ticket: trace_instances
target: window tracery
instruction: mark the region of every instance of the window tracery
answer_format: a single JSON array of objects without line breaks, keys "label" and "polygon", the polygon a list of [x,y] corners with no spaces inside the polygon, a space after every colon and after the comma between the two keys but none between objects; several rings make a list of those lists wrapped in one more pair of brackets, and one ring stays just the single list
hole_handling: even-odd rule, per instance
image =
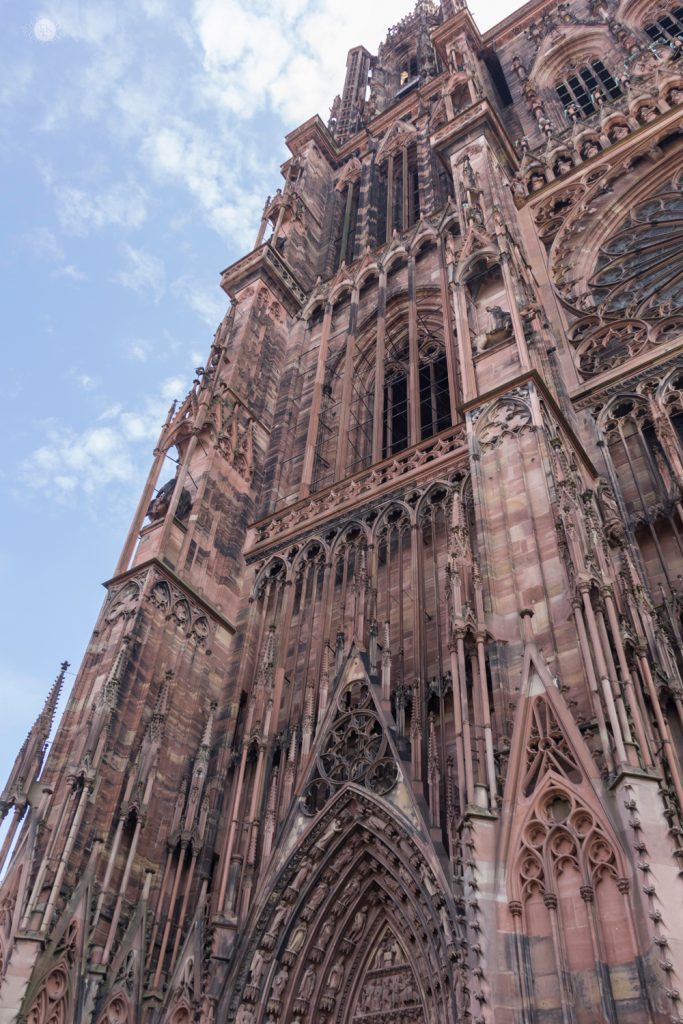
[{"label": "window tracery", "polygon": [[679,178],[672,186],[642,202],[630,213],[622,224],[601,247],[594,273],[589,283],[601,313],[611,319],[623,316],[657,317],[670,315],[683,307],[683,194]]},{"label": "window tracery", "polygon": [[583,118],[593,114],[602,103],[615,99],[622,95],[622,90],[619,82],[600,59],[594,58],[570,69],[566,75],[555,83],[555,90],[565,110],[571,115]]},{"label": "window tracery", "polygon": [[660,12],[652,22],[645,26],[645,32],[653,42],[660,42],[672,47],[674,53],[673,60],[680,56],[680,45],[678,41],[683,35],[683,7],[677,6],[668,11]]},{"label": "window tracery", "polygon": [[355,680],[337,695],[335,715],[317,758],[315,775],[306,788],[303,798],[303,810],[310,815],[316,814],[333,794],[348,782],[363,786],[379,795],[385,795],[394,787],[398,779],[398,768],[390,749],[367,682]]}]

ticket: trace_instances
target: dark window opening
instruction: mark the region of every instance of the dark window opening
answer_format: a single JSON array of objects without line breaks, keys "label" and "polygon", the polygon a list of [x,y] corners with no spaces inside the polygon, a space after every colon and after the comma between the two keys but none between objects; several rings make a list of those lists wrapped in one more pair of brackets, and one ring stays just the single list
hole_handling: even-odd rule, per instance
[{"label": "dark window opening", "polygon": [[375,177],[377,221],[375,236],[376,245],[381,246],[387,241],[387,197],[388,193],[387,170],[387,164],[375,168],[376,178]]},{"label": "dark window opening", "polygon": [[408,408],[407,377],[403,373],[385,385],[384,390],[383,447],[383,457],[386,458],[403,450],[408,447]]},{"label": "dark window opening", "polygon": [[565,109],[575,107],[580,117],[586,117],[594,113],[598,106],[600,97],[607,101],[622,96],[622,91],[620,85],[600,60],[596,59],[577,69],[566,78],[556,84],[556,92]]},{"label": "dark window opening", "polygon": [[421,436],[423,440],[445,429],[451,425],[451,417],[447,362],[445,353],[441,353],[429,363],[421,364],[419,372]]},{"label": "dark window opening", "polygon": [[[342,194],[340,208],[337,214],[337,222],[338,232],[335,242],[335,270],[339,269],[343,261],[349,266],[354,260],[356,239],[358,223],[359,201],[359,183],[347,185]],[[351,189],[351,204],[349,208],[349,189]]]},{"label": "dark window opening", "polygon": [[678,7],[659,16],[655,22],[645,27],[646,34],[655,42],[661,42],[671,47],[675,54],[674,59],[678,58],[680,51],[679,45],[671,45],[683,37],[683,7]]},{"label": "dark window opening", "polygon": [[494,50],[486,50],[481,55],[488,70],[496,92],[500,101],[503,106],[508,106],[513,103],[511,93],[507,82],[506,77],[497,55]]}]

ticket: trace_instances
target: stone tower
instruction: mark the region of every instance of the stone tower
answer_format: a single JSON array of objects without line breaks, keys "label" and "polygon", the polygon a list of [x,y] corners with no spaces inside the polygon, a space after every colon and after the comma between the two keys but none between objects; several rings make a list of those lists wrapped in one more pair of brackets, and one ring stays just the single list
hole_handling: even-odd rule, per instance
[{"label": "stone tower", "polygon": [[[0,800],[0,814],[11,815],[0,898],[0,1021],[4,1024],[447,1024],[674,1024],[683,1021],[683,222],[683,9],[661,0],[533,1],[483,36],[461,0],[420,1],[376,50],[353,49],[329,128],[316,116],[290,133],[282,186],[266,204],[255,248],[221,275],[231,305],[188,396],[163,424],[149,476],[50,754],[42,764],[63,672],[22,748]],[[178,459],[174,479],[160,477],[166,454]]]}]

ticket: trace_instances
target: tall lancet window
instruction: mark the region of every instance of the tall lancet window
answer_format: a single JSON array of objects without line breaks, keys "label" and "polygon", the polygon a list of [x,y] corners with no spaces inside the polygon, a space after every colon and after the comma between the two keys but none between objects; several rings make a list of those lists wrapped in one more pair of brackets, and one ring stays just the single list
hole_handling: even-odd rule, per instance
[{"label": "tall lancet window", "polygon": [[386,365],[383,401],[383,457],[386,458],[407,448],[409,443],[408,396],[408,353],[406,348],[402,354],[403,358],[394,359]]},{"label": "tall lancet window", "polygon": [[432,344],[425,347],[420,354],[419,384],[420,394],[420,410],[421,438],[425,439],[451,426],[450,397],[446,354],[439,346]]}]

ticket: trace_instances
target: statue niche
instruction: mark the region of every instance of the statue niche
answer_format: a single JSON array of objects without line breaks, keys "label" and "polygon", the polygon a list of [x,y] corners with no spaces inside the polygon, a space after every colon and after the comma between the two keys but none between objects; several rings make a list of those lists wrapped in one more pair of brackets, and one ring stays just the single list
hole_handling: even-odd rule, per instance
[{"label": "statue niche", "polygon": [[467,288],[468,311],[475,355],[479,355],[504,342],[512,337],[512,319],[508,308],[509,304],[500,266],[496,263],[489,265],[487,260],[483,259],[476,263],[468,275]]},{"label": "statue niche", "polygon": [[[149,504],[146,515],[152,523],[162,520],[166,515],[169,509],[175,487],[176,480],[172,479],[163,485]],[[188,518],[192,505],[192,501],[189,491],[183,487],[174,517],[181,522]]]}]

